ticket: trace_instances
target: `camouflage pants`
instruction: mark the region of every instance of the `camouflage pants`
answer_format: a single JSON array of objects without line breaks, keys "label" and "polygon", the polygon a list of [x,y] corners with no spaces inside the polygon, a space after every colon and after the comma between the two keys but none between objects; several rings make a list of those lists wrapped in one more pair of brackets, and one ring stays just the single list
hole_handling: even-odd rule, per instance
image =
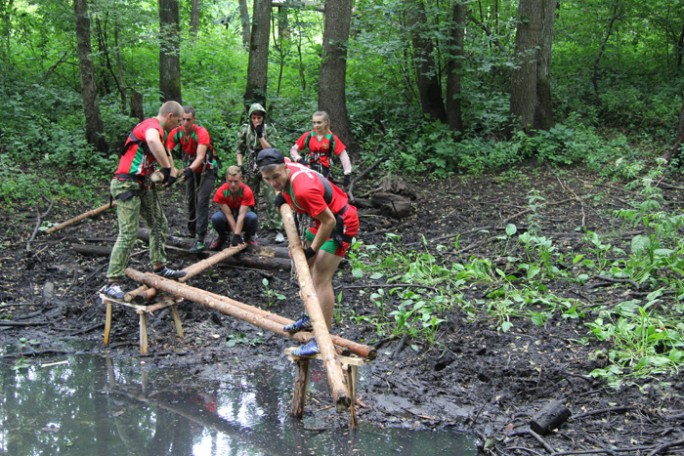
[{"label": "camouflage pants", "polygon": [[139,191],[138,183],[134,181],[120,181],[116,178],[111,181],[110,190],[116,202],[118,225],[118,236],[111,253],[107,275],[107,279],[119,279],[124,277],[124,271],[128,264],[131,252],[137,239],[137,235],[141,216],[144,218],[150,230],[150,240],[149,245],[151,265],[165,264],[167,259],[165,246],[168,229],[168,222],[162,211],[161,205],[158,199],[156,188],[142,190],[140,196],[133,196],[123,201],[116,198],[130,191]]}]

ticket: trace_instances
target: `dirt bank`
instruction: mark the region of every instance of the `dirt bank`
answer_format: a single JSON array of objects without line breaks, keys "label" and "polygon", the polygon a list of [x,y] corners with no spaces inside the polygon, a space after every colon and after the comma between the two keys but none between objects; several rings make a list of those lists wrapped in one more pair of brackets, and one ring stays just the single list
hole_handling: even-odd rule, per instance
[{"label": "dirt bank", "polygon": [[[377,346],[379,357],[363,369],[359,394],[363,404],[359,418],[387,426],[450,427],[479,435],[483,450],[496,454],[684,454],[684,409],[682,376],[625,386],[616,391],[588,374],[602,363],[593,356],[600,344],[578,342],[586,339],[586,320],[554,317],[539,326],[518,318],[507,333],[497,329],[497,320],[482,310],[467,315],[454,305],[429,348],[420,340],[378,335],[376,327],[357,316],[377,312],[368,294],[381,288],[388,290],[387,277],[357,279],[347,266],[336,279],[336,290],[343,293],[340,324],[334,329],[345,337]],[[472,256],[492,259],[506,267],[501,244],[496,238],[510,222],[522,231],[531,223],[539,223],[545,236],[552,238],[560,250],[571,252],[585,230],[608,232],[619,226],[611,211],[625,207],[631,196],[621,183],[597,182],[596,177],[578,170],[553,171],[534,167],[524,172],[507,174],[507,179],[487,177],[413,183],[415,213],[406,219],[392,219],[372,209],[361,209],[361,237],[366,245],[380,245],[388,232],[399,234],[402,246],[429,251],[443,264],[468,260]],[[20,338],[39,342],[21,347],[28,355],[49,357],[70,350],[63,341],[88,341],[101,350],[104,310],[97,300],[97,290],[102,286],[108,257],[75,253],[71,244],[111,246],[116,236],[115,211],[62,231],[30,240],[42,207],[1,213],[0,281],[0,346],[17,345]],[[169,316],[163,311],[150,321],[150,362],[191,366],[196,376],[218,376],[235,366],[226,360],[239,359],[240,370],[260,362],[282,362],[281,351],[292,343],[186,301],[180,307],[186,338],[182,342],[175,339]],[[301,312],[296,285],[286,270],[222,267],[191,280],[192,285],[293,318]],[[598,277],[591,277],[586,283],[552,282],[547,285],[554,293],[593,303],[626,299]],[[113,356],[137,356],[137,319],[134,313],[115,310],[111,349]],[[529,420],[553,400],[560,400],[573,415],[555,432],[541,437],[529,432]],[[182,236],[185,223],[182,195],[164,195],[163,202],[174,235]],[[89,209],[57,202],[41,219],[60,222]],[[673,178],[663,189],[669,209],[681,207],[683,185]],[[469,282],[459,291],[468,302],[486,302],[488,287]],[[170,247],[171,264],[180,268],[196,260],[180,249]],[[130,265],[142,270],[149,269],[143,242],[135,251]],[[261,236],[261,245],[274,244],[275,231],[265,229]],[[364,181],[354,194],[368,197],[375,188]]]}]

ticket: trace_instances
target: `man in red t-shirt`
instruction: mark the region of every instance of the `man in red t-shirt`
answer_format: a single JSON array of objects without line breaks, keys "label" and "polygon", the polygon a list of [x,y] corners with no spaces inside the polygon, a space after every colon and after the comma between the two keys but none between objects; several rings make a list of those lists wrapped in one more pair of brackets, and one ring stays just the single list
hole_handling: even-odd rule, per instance
[{"label": "man in red t-shirt", "polygon": [[140,217],[145,219],[150,229],[150,240],[149,245],[150,257],[155,273],[167,278],[178,279],[187,273],[166,267],[166,254],[165,245],[168,228],[168,222],[162,211],[155,185],[150,185],[150,177],[154,170],[155,163],[159,163],[163,177],[162,185],[169,186],[176,180],[177,172],[174,166],[173,159],[164,146],[166,133],[179,124],[183,111],[181,105],[170,100],[162,105],[156,117],[147,119],[136,125],[127,138],[117,169],[110,185],[111,195],[116,201],[118,225],[118,236],[111,253],[107,276],[108,282],[101,290],[104,295],[114,299],[123,299],[125,294],[119,285],[125,276],[124,271],[128,264],[131,251],[137,239]]},{"label": "man in red t-shirt", "polygon": [[253,192],[249,186],[243,183],[241,170],[239,166],[230,166],[226,173],[226,182],[218,188],[214,195],[213,201],[219,205],[220,211],[215,212],[211,218],[212,225],[218,234],[218,238],[214,240],[210,246],[210,250],[220,250],[231,234],[230,245],[236,246],[246,242],[256,244],[255,235],[258,228],[258,221],[257,214],[253,211],[255,200]]},{"label": "man in red t-shirt", "polygon": [[208,225],[209,203],[216,179],[218,166],[211,142],[209,133],[206,128],[195,124],[196,114],[195,109],[191,106],[185,106],[181,125],[170,132],[166,144],[168,150],[172,151],[178,147],[182,154],[186,166],[183,171],[183,175],[186,180],[186,193],[188,206],[188,229],[191,236],[196,237],[196,241],[190,251],[196,253],[205,249],[204,241],[207,233]]},{"label": "man in red t-shirt", "polygon": [[[284,204],[290,205],[297,213],[308,214],[314,221],[313,226],[308,229],[306,235],[309,245],[304,251],[310,267],[314,286],[327,326],[331,326],[335,300],[332,282],[333,276],[359,228],[359,220],[356,208],[348,203],[347,195],[340,189],[320,174],[303,165],[285,160],[281,152],[276,149],[263,149],[257,156],[257,164],[264,180],[278,192],[274,203],[277,208]],[[295,322],[282,328],[288,332],[293,333],[303,330],[312,330],[312,323],[305,313]],[[308,343],[300,347],[292,353],[297,356],[309,356],[320,352],[315,339],[311,339]]]}]

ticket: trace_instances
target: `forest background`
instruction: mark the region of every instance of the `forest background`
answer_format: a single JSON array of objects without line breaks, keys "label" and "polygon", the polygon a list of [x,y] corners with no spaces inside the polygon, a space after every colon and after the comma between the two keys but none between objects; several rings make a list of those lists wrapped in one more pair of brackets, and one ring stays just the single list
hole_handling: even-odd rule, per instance
[{"label": "forest background", "polygon": [[[310,115],[319,108],[330,112],[334,131],[347,144],[357,170],[364,170],[381,160],[379,171],[424,179],[440,179],[456,175],[489,175],[499,180],[516,180],[524,173],[517,164],[537,162],[559,169],[580,165],[596,178],[630,184],[636,198],[614,216],[641,229],[623,245],[611,245],[602,234],[587,232],[582,251],[563,256],[550,239],[530,230],[522,234],[510,223],[498,239],[521,277],[497,269],[491,258],[437,266],[432,252],[398,252],[398,245],[375,251],[357,249],[351,256],[354,277],[381,277],[389,272],[388,264],[413,265],[411,283],[421,279],[414,272],[422,254],[430,268],[425,285],[445,291],[422,299],[402,295],[397,310],[381,313],[391,332],[433,343],[448,302],[454,302],[452,285],[457,289],[465,279],[497,283],[486,309],[498,330],[508,331],[522,304],[549,305],[548,312],[531,311],[526,315],[541,326],[557,311],[567,318],[597,317],[588,326],[598,342],[621,336],[608,355],[613,365],[595,374],[615,381],[624,370],[644,374],[675,372],[684,361],[684,325],[681,321],[684,270],[681,208],[664,208],[663,195],[654,183],[666,173],[680,174],[678,157],[684,135],[682,58],[684,54],[684,3],[674,0],[641,0],[389,1],[345,0],[322,2],[129,0],[65,1],[0,0],[0,89],[4,103],[0,161],[0,201],[4,212],[38,210],[53,202],[79,200],[91,205],[103,203],[122,141],[140,118],[154,116],[162,100],[177,100],[197,108],[198,123],[207,127],[225,166],[235,162],[236,137],[251,101],[263,102],[280,135],[276,146],[286,151],[309,126]],[[606,318],[601,307],[583,309],[575,301],[551,296],[546,284],[558,278],[582,285],[594,274],[651,292],[642,299],[626,301]],[[668,316],[660,318],[651,313],[666,297]],[[529,212],[543,203],[530,194]],[[474,311],[469,299],[457,302],[468,312]],[[389,296],[376,293],[370,299],[382,304]],[[508,246],[515,244],[521,255],[513,259]],[[396,278],[406,281],[405,271],[397,267]]]}]

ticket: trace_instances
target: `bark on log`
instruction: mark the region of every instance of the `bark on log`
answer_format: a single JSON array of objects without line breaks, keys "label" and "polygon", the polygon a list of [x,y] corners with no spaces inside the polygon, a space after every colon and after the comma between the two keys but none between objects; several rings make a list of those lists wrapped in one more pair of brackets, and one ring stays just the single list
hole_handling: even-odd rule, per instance
[{"label": "bark on log", "polygon": [[[223,260],[219,267],[229,266],[230,267],[234,266],[254,268],[258,269],[281,270],[287,271],[291,269],[291,260],[277,256],[262,256],[243,253],[237,258],[233,258],[229,257]],[[112,247],[107,246],[75,244],[71,244],[71,248],[76,252],[83,255],[110,256]],[[209,252],[205,255],[211,255]],[[251,249],[248,246],[247,250]],[[266,248],[264,251],[268,251]]]},{"label": "bark on log", "polygon": [[[258,246],[248,245],[248,246],[244,253],[252,253],[259,256],[268,257],[284,258],[289,260],[289,252],[286,247],[270,246]],[[188,238],[173,236],[167,236],[166,244],[178,247],[189,249],[191,248],[195,241],[193,238]],[[144,228],[140,228],[138,231],[138,237],[144,241],[149,243],[150,234],[148,229]]]},{"label": "bark on log", "polygon": [[376,192],[371,197],[371,201],[375,207],[379,208],[385,215],[396,218],[403,218],[411,215],[412,211],[411,200],[405,197],[391,193],[383,192]]},{"label": "bark on log", "polygon": [[75,224],[85,219],[101,214],[115,205],[115,201],[105,204],[99,207],[86,212],[66,221],[53,226],[44,232],[47,234],[51,234],[62,229]]},{"label": "bark on log", "polygon": [[571,412],[565,407],[561,401],[556,400],[547,404],[530,422],[530,428],[535,432],[541,435],[547,435],[566,421],[571,416]]},{"label": "bark on log", "polygon": [[338,410],[347,409],[351,403],[351,398],[345,380],[340,361],[334,348],[314,286],[308,264],[302,246],[291,209],[288,205],[281,205],[280,211],[287,237],[290,250],[290,256],[293,258],[300,286],[301,296],[310,318],[326,371],[330,388]]}]

